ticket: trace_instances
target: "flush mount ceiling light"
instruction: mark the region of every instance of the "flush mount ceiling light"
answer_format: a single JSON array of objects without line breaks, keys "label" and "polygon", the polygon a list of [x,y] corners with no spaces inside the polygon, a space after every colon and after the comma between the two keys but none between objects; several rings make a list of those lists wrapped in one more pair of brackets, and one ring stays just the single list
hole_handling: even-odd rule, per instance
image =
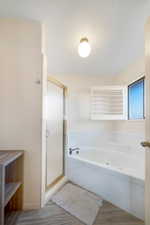
[{"label": "flush mount ceiling light", "polygon": [[85,37],[86,38],[82,38],[80,41],[80,43],[78,47],[78,52],[81,57],[85,58],[89,56],[91,51],[91,47],[87,38]]}]

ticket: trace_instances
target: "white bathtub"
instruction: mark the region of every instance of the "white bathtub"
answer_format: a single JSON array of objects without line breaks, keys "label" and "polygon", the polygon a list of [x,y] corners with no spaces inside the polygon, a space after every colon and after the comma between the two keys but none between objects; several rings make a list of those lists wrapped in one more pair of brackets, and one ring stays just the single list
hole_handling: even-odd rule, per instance
[{"label": "white bathtub", "polygon": [[74,153],[68,156],[66,171],[69,179],[73,182],[84,187],[93,192],[102,196],[106,200],[111,202],[121,208],[129,212],[139,218],[144,219],[144,157],[137,157],[133,154],[128,155],[127,153],[117,151],[102,149],[97,150],[93,149],[81,149],[79,154]]}]

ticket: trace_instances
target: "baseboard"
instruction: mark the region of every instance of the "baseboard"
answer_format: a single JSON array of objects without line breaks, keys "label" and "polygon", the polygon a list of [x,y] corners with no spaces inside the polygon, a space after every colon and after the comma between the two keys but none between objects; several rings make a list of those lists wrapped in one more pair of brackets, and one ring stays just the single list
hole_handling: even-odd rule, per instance
[{"label": "baseboard", "polygon": [[23,210],[29,210],[40,209],[40,204],[24,203],[23,208]]},{"label": "baseboard", "polygon": [[56,186],[54,186],[48,190],[47,191],[45,194],[45,204],[49,201],[54,194],[67,182],[68,182],[68,178],[65,176],[63,177],[62,178],[57,184],[54,185]]}]

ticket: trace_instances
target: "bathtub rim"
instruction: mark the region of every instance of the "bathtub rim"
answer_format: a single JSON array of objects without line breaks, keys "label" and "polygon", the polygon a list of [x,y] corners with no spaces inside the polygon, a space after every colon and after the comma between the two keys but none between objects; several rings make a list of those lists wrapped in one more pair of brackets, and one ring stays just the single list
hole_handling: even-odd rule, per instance
[{"label": "bathtub rim", "polygon": [[100,167],[104,169],[106,169],[113,172],[113,173],[116,172],[117,172],[117,174],[126,176],[128,178],[134,179],[134,182],[140,184],[138,183],[142,184],[142,187],[145,183],[145,178],[140,176],[136,176],[125,171],[118,168],[114,167],[113,166],[100,163],[93,161],[87,160],[89,159],[84,159],[80,157],[78,156],[80,155],[69,155],[69,152],[68,155],[68,159],[70,158],[75,160],[79,160],[81,162],[88,163],[86,164],[91,164],[92,166],[96,166]]}]

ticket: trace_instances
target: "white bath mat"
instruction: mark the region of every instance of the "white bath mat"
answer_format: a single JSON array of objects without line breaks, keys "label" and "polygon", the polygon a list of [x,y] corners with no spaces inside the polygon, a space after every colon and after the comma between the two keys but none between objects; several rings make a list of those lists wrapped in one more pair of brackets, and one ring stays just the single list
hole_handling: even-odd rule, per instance
[{"label": "white bath mat", "polygon": [[98,196],[92,193],[88,192],[88,191],[77,186],[71,183],[68,183],[52,197],[52,201],[56,203],[58,205],[63,208],[67,211],[74,216],[75,216],[81,221],[88,225],[92,225],[95,219],[100,207],[102,206],[102,202],[103,200]]}]

